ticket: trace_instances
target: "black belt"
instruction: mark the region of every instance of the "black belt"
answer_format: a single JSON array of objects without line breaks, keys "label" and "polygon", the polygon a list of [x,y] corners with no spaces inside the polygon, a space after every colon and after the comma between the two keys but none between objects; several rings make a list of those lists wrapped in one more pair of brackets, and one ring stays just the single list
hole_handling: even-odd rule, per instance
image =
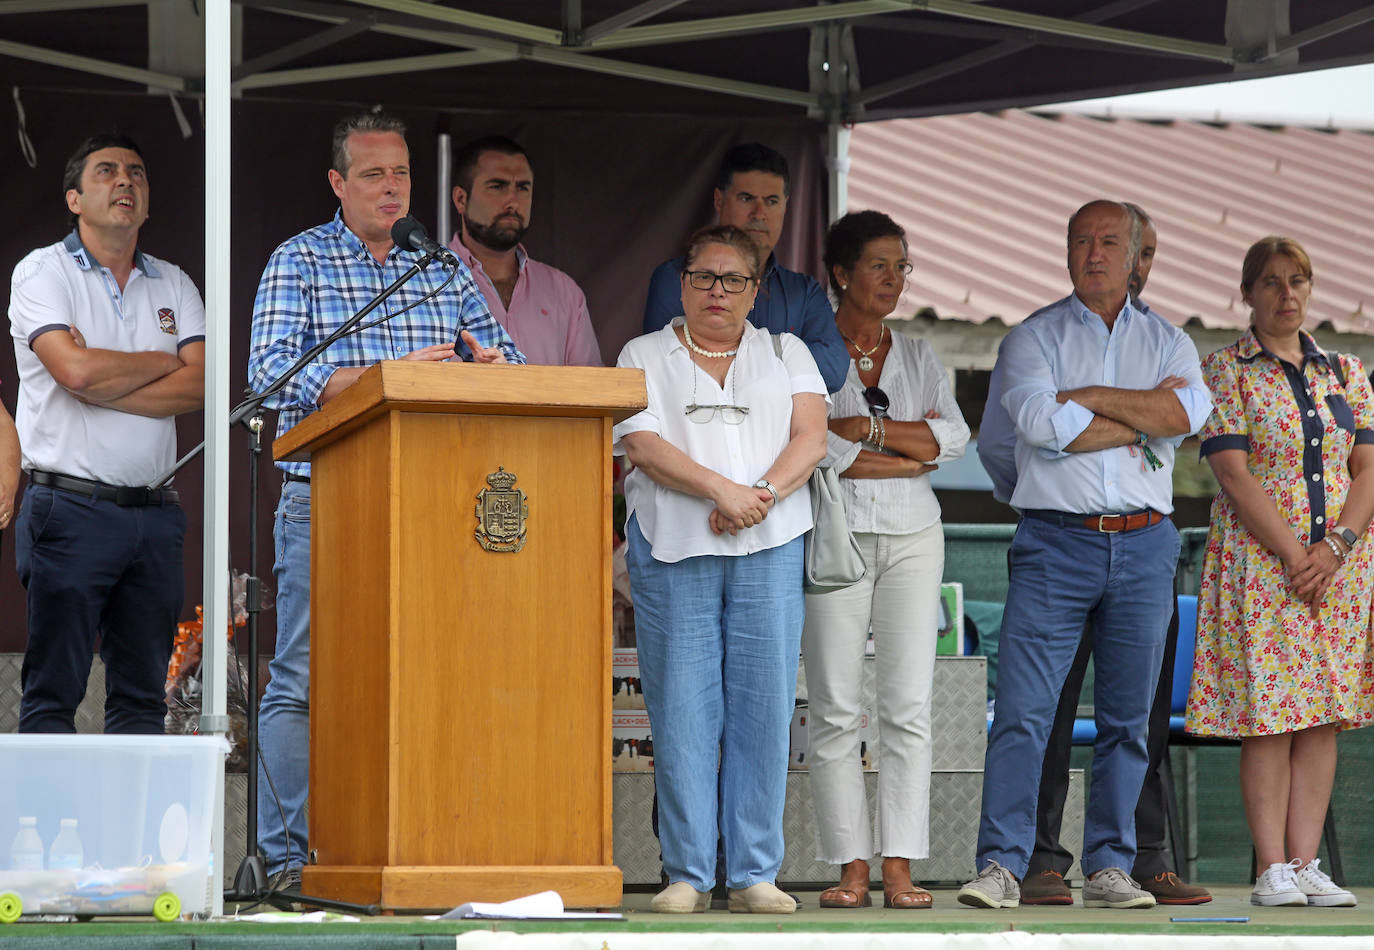
[{"label": "black belt", "polygon": [[296,482],[308,484],[311,482],[311,477],[290,472],[284,472],[284,482]]},{"label": "black belt", "polygon": [[31,484],[46,486],[59,490],[93,497],[114,502],[118,505],[128,507],[175,504],[179,502],[178,492],[169,488],[156,489],[143,486],[117,486],[82,478],[36,470],[28,473]]},{"label": "black belt", "polygon": [[1151,509],[1130,513],[1091,514],[1060,512],[1051,510],[1028,509],[1021,512],[1024,516],[1056,524],[1062,527],[1083,528],[1109,534],[1125,532],[1155,525],[1163,521],[1167,516]]}]

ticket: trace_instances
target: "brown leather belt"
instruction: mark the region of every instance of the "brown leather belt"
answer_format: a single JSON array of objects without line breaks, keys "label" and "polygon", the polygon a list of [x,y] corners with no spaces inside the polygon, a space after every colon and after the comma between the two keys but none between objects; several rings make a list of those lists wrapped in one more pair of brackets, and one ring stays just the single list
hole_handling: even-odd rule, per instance
[{"label": "brown leather belt", "polygon": [[1118,514],[1085,514],[1036,509],[1028,509],[1021,512],[1025,516],[1067,527],[1085,528],[1103,533],[1112,534],[1135,530],[1155,525],[1163,521],[1167,516],[1151,509],[1134,513]]}]

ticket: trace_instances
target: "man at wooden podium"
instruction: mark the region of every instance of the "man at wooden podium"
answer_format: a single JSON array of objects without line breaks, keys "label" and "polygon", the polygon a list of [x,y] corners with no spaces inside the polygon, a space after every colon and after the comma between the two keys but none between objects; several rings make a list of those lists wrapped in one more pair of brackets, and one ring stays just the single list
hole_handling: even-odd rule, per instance
[{"label": "man at wooden podium", "polygon": [[[334,129],[329,183],[341,206],[331,221],[290,238],[274,251],[262,275],[254,307],[248,368],[250,388],[259,394],[277,382],[303,353],[329,335],[414,264],[417,252],[393,244],[391,226],[409,211],[411,181],[404,123],[383,113],[360,113],[343,119]],[[260,711],[260,738],[264,769],[258,788],[259,841],[274,890],[299,890],[300,869],[308,857],[306,820],[309,726],[310,463],[279,462],[284,479],[274,527],[277,628],[276,650]],[[446,361],[461,355],[478,363],[526,361],[489,312],[466,266],[455,260],[446,265],[458,272],[446,288],[447,268],[436,264],[418,274],[368,317],[362,329],[338,341],[289,381],[266,405],[279,410],[278,437],[352,384],[369,366],[384,360]]]}]

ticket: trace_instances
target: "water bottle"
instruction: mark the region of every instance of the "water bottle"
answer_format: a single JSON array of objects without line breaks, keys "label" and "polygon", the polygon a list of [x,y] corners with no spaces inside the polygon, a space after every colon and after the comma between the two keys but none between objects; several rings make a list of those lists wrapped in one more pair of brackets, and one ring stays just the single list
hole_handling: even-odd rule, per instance
[{"label": "water bottle", "polygon": [[19,817],[19,830],[12,843],[11,850],[11,869],[18,871],[35,871],[44,869],[44,847],[36,826],[36,816]]},{"label": "water bottle", "polygon": [[60,830],[53,842],[48,856],[48,870],[78,870],[84,865],[84,852],[77,830],[77,821],[73,818],[63,818],[60,822]]}]

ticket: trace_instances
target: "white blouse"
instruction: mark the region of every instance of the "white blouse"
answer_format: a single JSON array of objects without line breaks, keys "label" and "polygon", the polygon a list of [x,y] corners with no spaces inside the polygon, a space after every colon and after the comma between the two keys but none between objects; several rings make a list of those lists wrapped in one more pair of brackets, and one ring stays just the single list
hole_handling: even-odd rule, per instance
[{"label": "white blouse", "polygon": [[[619,355],[617,366],[645,370],[648,408],[614,426],[614,454],[624,455],[623,437],[632,432],[654,432],[696,462],[739,484],[750,485],[763,478],[791,439],[792,396],[801,393],[827,394],[825,384],[807,347],[792,334],[781,334],[781,362],[775,354],[770,333],[746,322],[739,349],[722,386],[694,363],[673,329],[684,321],[680,317],[658,331],[630,340]],[[760,524],[731,534],[713,535],[707,522],[715,502],[659,485],[638,468],[625,477],[627,516],[633,512],[656,560],[668,563],[699,555],[740,556],[780,546],[812,528],[809,493],[804,486],[780,501]],[[734,405],[750,409],[739,425],[726,424],[720,413],[703,425],[688,420],[684,410],[689,403]]]},{"label": "white blouse", "polygon": [[[928,410],[934,409],[940,418],[926,420],[940,449],[936,464],[962,457],[970,434],[949,384],[946,373],[927,341],[901,333],[893,333],[891,348],[882,368],[878,385],[890,398],[889,418],[901,421],[921,421]],[[876,446],[850,441],[828,431],[826,462],[839,474],[849,524],[851,531],[898,535],[918,532],[940,520],[940,506],[930,485],[929,473],[914,477],[845,479],[843,472],[855,461],[861,449],[876,451]],[[832,418],[870,415],[869,407],[863,396],[864,387],[851,360],[843,387],[833,395]]]}]

